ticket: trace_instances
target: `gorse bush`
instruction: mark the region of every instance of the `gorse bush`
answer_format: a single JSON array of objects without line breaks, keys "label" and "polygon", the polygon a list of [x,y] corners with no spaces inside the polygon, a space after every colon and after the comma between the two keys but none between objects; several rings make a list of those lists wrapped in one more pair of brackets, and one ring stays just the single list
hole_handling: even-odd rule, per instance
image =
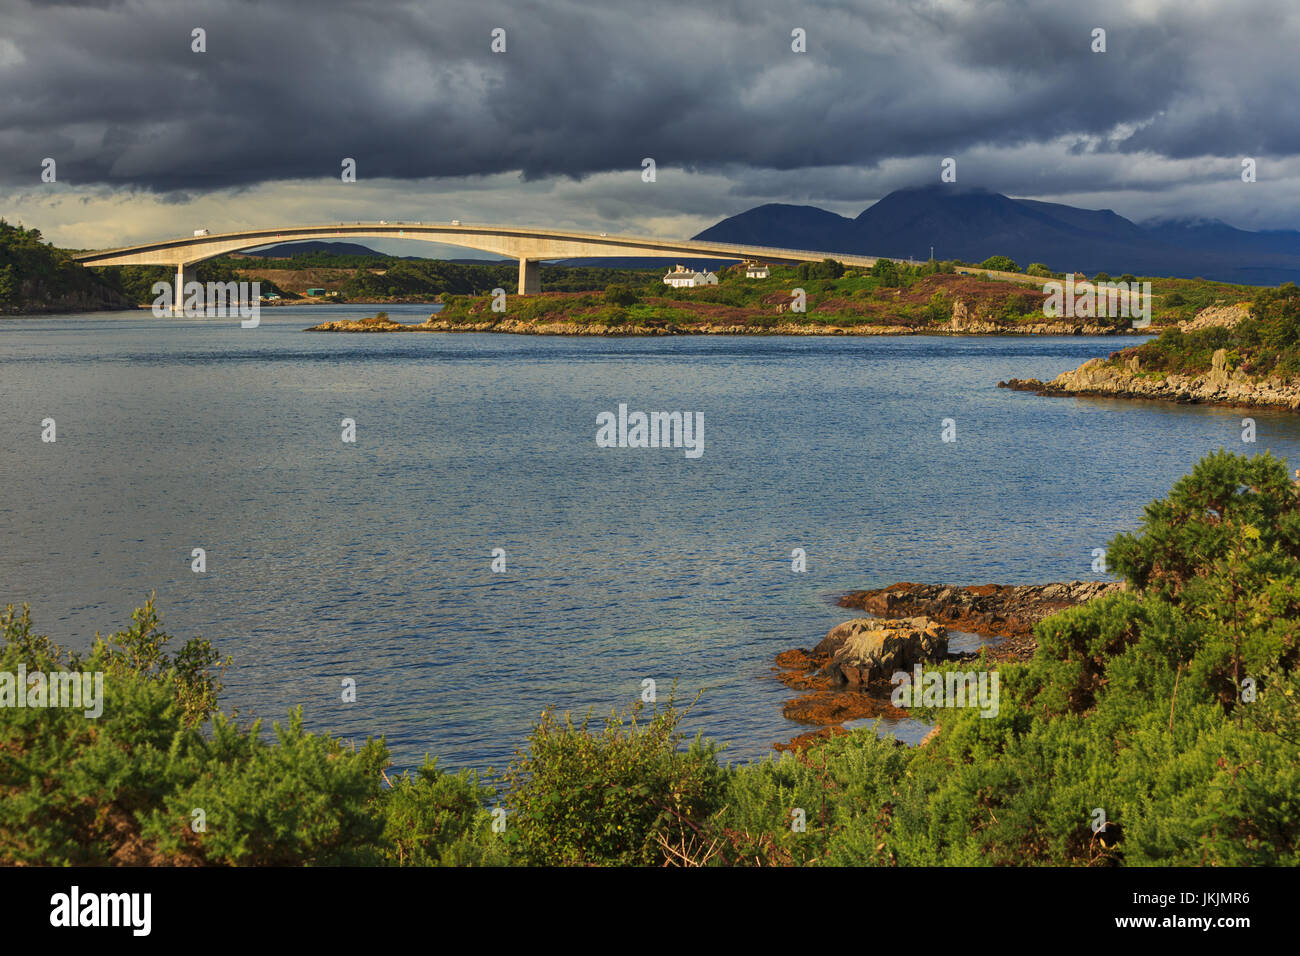
[{"label": "gorse bush", "polygon": [[183,720],[190,726],[201,724],[217,709],[221,686],[220,673],[230,662],[229,657],[223,662],[208,640],[200,638],[187,640],[173,660],[162,649],[171,639],[159,629],[161,622],[152,594],[144,606],[133,612],[133,626],[113,635],[105,642],[96,635],[96,652],[107,665],[111,676],[141,676],[163,681],[171,688]]},{"label": "gorse bush", "polygon": [[711,862],[733,865],[871,865],[889,862],[880,844],[887,829],[896,780],[905,773],[910,753],[891,739],[879,739],[873,731],[837,737],[800,755],[787,754],[732,771],[727,780],[726,808],[709,823],[710,837],[717,849]]},{"label": "gorse bush", "polygon": [[274,746],[261,740],[259,723],[244,731],[218,712],[206,736],[197,727],[210,716],[220,682],[210,668],[217,660],[206,641],[188,641],[173,659],[162,651],[167,642],[150,599],[135,615],[135,625],[95,644],[89,655],[66,654],[45,638],[32,636],[29,611],[7,608],[0,620],[5,634],[0,670],[96,672],[103,674],[103,713],[89,719],[82,708],[0,708],[0,859],[10,863],[102,865],[112,863],[210,863],[241,864],[373,862],[382,825],[371,810],[387,753],[373,741],[357,751],[331,738],[306,733],[296,712],[286,728],[277,726]]},{"label": "gorse bush", "polygon": [[703,851],[700,824],[721,807],[725,776],[716,759],[716,748],[697,736],[684,751],[679,723],[687,711],[675,709],[671,702],[642,722],[640,702],[624,713],[611,715],[599,733],[589,729],[590,718],[578,724],[549,710],[543,713],[527,744],[501,779],[510,813],[512,839],[523,862],[537,864],[656,864],[670,861],[677,854],[691,858]]},{"label": "gorse bush", "polygon": [[426,759],[424,766],[396,778],[382,800],[384,823],[382,850],[386,862],[402,865],[505,865],[510,862],[506,843],[492,831],[492,817],[487,805],[494,795],[492,788],[483,784],[475,772],[464,770],[454,774],[439,770],[435,760]]},{"label": "gorse bush", "polygon": [[1205,458],[1190,475],[1176,483],[1168,498],[1148,505],[1140,535],[1120,535],[1111,546],[1111,563],[1136,586],[1174,606],[1188,617],[1184,645],[1173,649],[1179,663],[1186,666],[1186,678],[1213,694],[1229,711],[1238,705],[1239,685],[1245,675],[1294,668],[1300,655],[1300,597],[1295,590],[1300,577],[1300,496],[1283,463],[1267,454],[1248,459],[1220,451]]}]

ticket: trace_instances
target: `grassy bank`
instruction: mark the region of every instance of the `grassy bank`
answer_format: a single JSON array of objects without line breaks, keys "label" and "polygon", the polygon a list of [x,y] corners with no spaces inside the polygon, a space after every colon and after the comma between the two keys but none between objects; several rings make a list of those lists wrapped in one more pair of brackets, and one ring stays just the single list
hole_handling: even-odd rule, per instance
[{"label": "grassy bank", "polygon": [[1111,356],[1111,364],[1128,363],[1137,357],[1139,370],[1148,375],[1195,374],[1211,371],[1216,351],[1225,350],[1225,369],[1230,372],[1238,370],[1253,377],[1290,379],[1300,375],[1300,290],[1291,282],[1280,287],[1252,290],[1247,317],[1230,326],[1222,325],[1188,331],[1172,328],[1165,330],[1157,339]]},{"label": "grassy bank", "polygon": [[[881,259],[871,270],[847,269],[832,260],[795,267],[773,267],[766,279],[747,279],[741,267],[720,271],[718,285],[676,290],[667,288],[657,274],[648,282],[611,285],[602,292],[508,297],[504,312],[494,310],[490,296],[444,296],[444,309],[436,317],[439,324],[475,330],[492,321],[538,326],[564,321],[591,331],[601,327],[686,332],[724,329],[761,331],[796,325],[848,330],[1008,332],[1040,331],[1128,332],[1132,326],[1128,317],[1050,318],[1044,315],[1043,282],[1058,277],[1035,264],[1028,274],[997,269],[1016,265],[1003,257],[992,257],[986,270],[961,263],[935,262],[913,265]],[[1152,281],[1151,318],[1155,329],[1183,320],[1208,305],[1236,302],[1249,296],[1245,288],[1202,280],[1156,279]],[[1142,281],[1126,275],[1121,281]]]},{"label": "grassy bank", "polygon": [[190,641],[172,657],[152,603],[136,613],[134,624],[80,657],[35,634],[27,611],[4,613],[0,671],[98,671],[106,674],[104,713],[94,721],[73,708],[0,707],[0,860],[7,863],[365,864],[851,865],[1048,864],[1296,865],[1300,858],[1300,498],[1282,460],[1212,454],[1145,511],[1139,531],[1112,540],[1107,557],[1129,589],[1046,618],[1035,630],[1039,650],[1027,664],[961,664],[999,669],[1002,696],[996,717],[968,708],[920,711],[941,730],[923,747],[909,748],[863,730],[781,758],[737,768],[724,765],[717,745],[681,734],[683,711],[670,703],[588,724],[545,713],[508,768],[493,773],[445,772],[430,762],[416,772],[388,778],[382,740],[356,745],[305,731],[297,714],[268,737],[261,725],[243,726],[219,710],[221,660],[206,642]]}]

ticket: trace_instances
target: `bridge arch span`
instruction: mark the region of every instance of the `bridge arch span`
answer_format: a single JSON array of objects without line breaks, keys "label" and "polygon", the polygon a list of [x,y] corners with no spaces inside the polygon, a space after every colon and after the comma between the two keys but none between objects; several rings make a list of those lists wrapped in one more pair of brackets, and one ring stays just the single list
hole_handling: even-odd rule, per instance
[{"label": "bridge arch span", "polygon": [[673,240],[454,222],[433,224],[383,221],[282,227],[215,234],[200,234],[119,248],[81,253],[74,258],[85,266],[146,265],[175,267],[179,289],[192,277],[194,265],[210,258],[282,242],[368,238],[418,240],[487,252],[519,260],[519,295],[540,293],[540,264],[544,259],[669,256],[792,263],[818,261],[830,257],[855,267],[871,267],[877,258],[810,250],[795,250],[694,240]]}]

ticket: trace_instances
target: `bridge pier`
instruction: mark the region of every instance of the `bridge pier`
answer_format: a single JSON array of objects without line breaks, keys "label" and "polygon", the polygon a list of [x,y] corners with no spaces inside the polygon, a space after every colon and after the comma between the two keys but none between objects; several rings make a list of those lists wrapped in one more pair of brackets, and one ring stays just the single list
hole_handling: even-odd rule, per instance
[{"label": "bridge pier", "polygon": [[540,294],[540,261],[520,257],[519,262],[519,274],[518,295],[533,295]]},{"label": "bridge pier", "polygon": [[183,316],[185,296],[184,291],[186,284],[196,281],[196,264],[190,264],[180,263],[177,267],[173,290],[172,312],[173,316]]}]

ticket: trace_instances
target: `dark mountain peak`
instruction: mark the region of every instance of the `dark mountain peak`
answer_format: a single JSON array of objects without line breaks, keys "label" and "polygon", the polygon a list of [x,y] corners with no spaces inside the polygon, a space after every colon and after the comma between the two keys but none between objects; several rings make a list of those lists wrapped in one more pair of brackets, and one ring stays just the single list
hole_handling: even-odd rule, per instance
[{"label": "dark mountain peak", "polygon": [[779,203],[768,203],[757,206],[722,221],[725,222],[754,222],[780,219],[786,221],[828,222],[832,221],[849,222],[846,218],[815,206]]},{"label": "dark mountain peak", "polygon": [[341,255],[358,255],[381,257],[382,254],[366,246],[357,243],[321,240],[303,240],[280,243],[240,253],[241,255],[253,258],[287,258],[297,254],[316,253],[323,253]]},{"label": "dark mountain peak", "polygon": [[833,251],[848,251],[843,246],[843,237],[852,220],[814,206],[771,203],[756,207],[724,220],[693,237],[699,240],[727,241],[742,244]]},{"label": "dark mountain peak", "polygon": [[996,207],[1011,200],[1001,194],[979,187],[960,186],[956,184],[928,184],[919,186],[905,187],[892,191],[864,210],[856,217],[859,221],[874,211],[878,214],[883,211],[904,208],[914,210],[949,208]]},{"label": "dark mountain peak", "polygon": [[929,182],[892,191],[851,219],[810,206],[767,204],[722,221],[696,238],[761,245],[898,258],[926,258],[932,249],[937,258],[979,262],[993,255],[1008,255],[1022,266],[1041,261],[1057,271],[1130,273],[1154,276],[1201,276],[1233,282],[1273,284],[1300,278],[1300,231],[1248,232],[1214,219],[1188,217],[1139,225],[1110,209],[1085,209],[1058,203],[1012,198],[985,188]]}]

